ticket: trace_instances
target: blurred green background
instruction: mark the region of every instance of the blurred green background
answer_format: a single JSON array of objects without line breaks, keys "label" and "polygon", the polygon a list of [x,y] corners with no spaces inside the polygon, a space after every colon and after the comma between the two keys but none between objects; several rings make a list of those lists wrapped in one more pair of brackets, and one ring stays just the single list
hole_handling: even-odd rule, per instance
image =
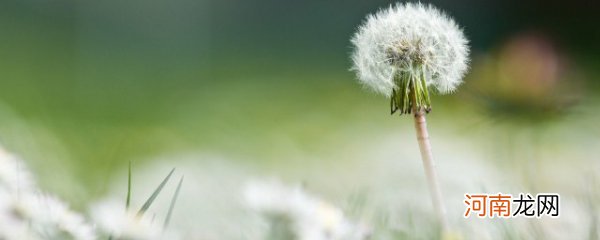
[{"label": "blurred green background", "polygon": [[[320,161],[325,159],[298,159],[291,149],[298,149],[318,155],[344,138],[368,138],[352,133],[353,129],[411,128],[410,120],[389,115],[388,100],[360,88],[350,70],[350,37],[366,15],[393,2],[385,1],[178,0],[75,1],[71,0],[0,0],[0,141],[5,147],[26,159],[38,176],[42,186],[80,205],[103,194],[112,178],[132,161],[136,164],[161,154],[190,151],[216,152],[265,166],[285,165],[291,162]],[[598,1],[459,1],[431,1],[456,19],[472,43],[472,66],[465,84],[457,94],[433,98],[434,110],[430,115],[430,131],[468,136],[479,135],[483,129],[505,133],[506,142],[512,142],[510,132],[533,131],[531,142],[547,139],[545,126],[556,126],[574,135],[554,134],[551,140],[579,146],[588,150],[583,156],[598,160],[596,147],[599,135],[600,74]],[[501,161],[523,158],[499,154]],[[482,142],[504,142],[495,137]],[[345,135],[333,134],[344,128]],[[342,164],[344,159],[328,159]]]}]

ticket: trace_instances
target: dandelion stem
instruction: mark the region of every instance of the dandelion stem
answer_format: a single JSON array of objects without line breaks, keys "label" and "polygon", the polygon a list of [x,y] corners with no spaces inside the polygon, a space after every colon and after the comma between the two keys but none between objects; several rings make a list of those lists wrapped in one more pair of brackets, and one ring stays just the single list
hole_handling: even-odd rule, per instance
[{"label": "dandelion stem", "polygon": [[[435,169],[435,165],[433,159],[425,115],[427,115],[423,109],[417,109],[414,105],[413,107],[416,133],[424,168],[426,177],[428,182],[429,190],[432,197],[433,206],[438,218],[439,223],[443,232],[448,231],[448,224],[446,216],[446,210],[442,200],[442,196],[440,188]],[[411,94],[411,98],[415,98],[414,90]]]}]

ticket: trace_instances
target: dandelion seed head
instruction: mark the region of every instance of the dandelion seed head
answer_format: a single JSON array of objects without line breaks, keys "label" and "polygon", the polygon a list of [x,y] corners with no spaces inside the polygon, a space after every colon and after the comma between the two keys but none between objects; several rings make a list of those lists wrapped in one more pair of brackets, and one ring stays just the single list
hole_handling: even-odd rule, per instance
[{"label": "dandelion seed head", "polygon": [[397,4],[368,16],[366,20],[358,29],[352,40],[354,47],[352,57],[353,65],[352,70],[356,71],[357,77],[362,84],[383,95],[390,97],[395,86],[394,77],[399,71],[413,72],[417,66],[423,66],[427,86],[433,86],[439,93],[448,93],[454,91],[461,82],[468,67],[468,42],[462,31],[454,21],[444,13],[430,5],[424,5],[420,3],[407,3],[405,4]]}]

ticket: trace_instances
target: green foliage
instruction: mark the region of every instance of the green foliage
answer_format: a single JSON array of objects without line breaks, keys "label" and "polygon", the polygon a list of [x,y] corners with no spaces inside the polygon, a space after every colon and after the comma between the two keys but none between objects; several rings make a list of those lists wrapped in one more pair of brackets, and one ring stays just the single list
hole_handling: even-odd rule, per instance
[{"label": "green foliage", "polygon": [[181,177],[175,192],[170,203],[169,209],[165,219],[164,225],[164,229],[166,229],[167,228],[171,218],[175,204],[181,188],[184,178],[183,176]]},{"label": "green foliage", "polygon": [[145,213],[152,204],[156,198],[160,193],[172,175],[175,170],[175,168],[173,168],[169,173],[163,180],[155,190],[152,194],[146,201],[138,212],[137,214],[140,218]]}]

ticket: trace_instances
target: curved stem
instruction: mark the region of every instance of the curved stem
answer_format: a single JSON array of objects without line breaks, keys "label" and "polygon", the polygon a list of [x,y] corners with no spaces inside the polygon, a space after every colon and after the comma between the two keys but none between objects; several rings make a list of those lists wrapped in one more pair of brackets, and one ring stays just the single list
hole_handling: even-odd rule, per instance
[{"label": "curved stem", "polygon": [[[446,210],[444,206],[441,192],[435,169],[435,165],[433,159],[425,115],[427,114],[421,109],[414,108],[414,117],[416,133],[424,169],[433,203],[434,209],[438,218],[438,221],[441,227],[442,233],[447,231],[449,226],[446,215]],[[412,94],[412,98],[414,99],[414,94]]]}]

